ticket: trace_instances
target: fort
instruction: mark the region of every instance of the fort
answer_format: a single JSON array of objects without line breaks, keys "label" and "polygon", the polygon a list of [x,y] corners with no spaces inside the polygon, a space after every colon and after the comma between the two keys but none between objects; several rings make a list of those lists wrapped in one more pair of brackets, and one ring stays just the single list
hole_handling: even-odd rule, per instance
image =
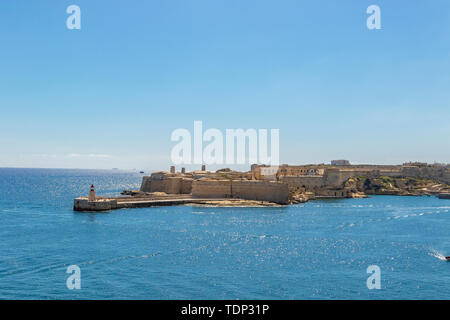
[{"label": "fort", "polygon": [[450,189],[450,164],[432,164],[413,162],[396,165],[351,165],[348,160],[333,160],[330,164],[290,165],[284,164],[276,167],[254,164],[248,172],[238,172],[227,168],[215,171],[207,171],[203,164],[201,170],[188,172],[183,168],[177,172],[175,166],[171,166],[169,171],[154,172],[149,176],[143,176],[140,190],[123,192],[124,196],[112,198],[96,197],[92,185],[89,197],[82,197],[74,199],[74,211],[103,211],[122,208],[186,204],[227,206],[231,205],[250,206],[283,205],[305,202],[309,200],[328,198],[357,198],[375,194],[396,195],[436,195],[445,200]]}]

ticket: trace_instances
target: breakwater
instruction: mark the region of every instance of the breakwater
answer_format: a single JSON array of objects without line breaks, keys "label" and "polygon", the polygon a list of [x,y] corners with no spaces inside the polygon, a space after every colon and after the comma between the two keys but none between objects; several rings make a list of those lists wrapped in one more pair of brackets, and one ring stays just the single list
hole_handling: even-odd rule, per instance
[{"label": "breakwater", "polygon": [[97,199],[94,201],[89,201],[89,197],[81,197],[74,199],[74,205],[73,207],[74,211],[90,211],[94,212],[99,211],[108,211],[117,209],[132,208],[141,208],[167,206],[190,205],[215,206],[230,207],[234,206],[249,207],[274,206],[274,203],[263,201],[257,201],[237,199],[213,198],[194,198],[189,196],[189,197],[170,198],[162,199],[151,199],[130,197]]}]

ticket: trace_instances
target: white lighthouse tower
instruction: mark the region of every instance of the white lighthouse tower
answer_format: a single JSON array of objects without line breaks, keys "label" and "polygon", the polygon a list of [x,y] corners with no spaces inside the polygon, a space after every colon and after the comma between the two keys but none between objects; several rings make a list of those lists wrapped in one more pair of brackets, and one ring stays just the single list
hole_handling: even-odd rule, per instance
[{"label": "white lighthouse tower", "polygon": [[92,184],[90,189],[89,196],[89,200],[90,202],[94,202],[95,200],[95,188],[93,184]]}]

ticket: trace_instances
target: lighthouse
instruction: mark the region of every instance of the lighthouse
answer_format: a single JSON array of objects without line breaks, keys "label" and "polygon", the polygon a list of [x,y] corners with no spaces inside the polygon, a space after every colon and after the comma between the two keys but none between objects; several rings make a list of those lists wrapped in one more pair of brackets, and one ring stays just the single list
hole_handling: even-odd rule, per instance
[{"label": "lighthouse", "polygon": [[89,200],[90,202],[94,202],[95,200],[95,188],[93,184],[92,184],[90,189],[89,196]]}]

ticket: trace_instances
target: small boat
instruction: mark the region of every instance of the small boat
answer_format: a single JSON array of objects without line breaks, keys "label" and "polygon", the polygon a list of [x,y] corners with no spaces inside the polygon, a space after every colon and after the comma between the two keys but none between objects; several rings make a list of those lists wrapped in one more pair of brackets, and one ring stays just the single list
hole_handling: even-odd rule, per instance
[{"label": "small boat", "polygon": [[145,171],[140,171],[140,174],[143,174],[144,172]]},{"label": "small boat", "polygon": [[450,256],[447,256],[445,257],[446,261],[450,261]]}]

